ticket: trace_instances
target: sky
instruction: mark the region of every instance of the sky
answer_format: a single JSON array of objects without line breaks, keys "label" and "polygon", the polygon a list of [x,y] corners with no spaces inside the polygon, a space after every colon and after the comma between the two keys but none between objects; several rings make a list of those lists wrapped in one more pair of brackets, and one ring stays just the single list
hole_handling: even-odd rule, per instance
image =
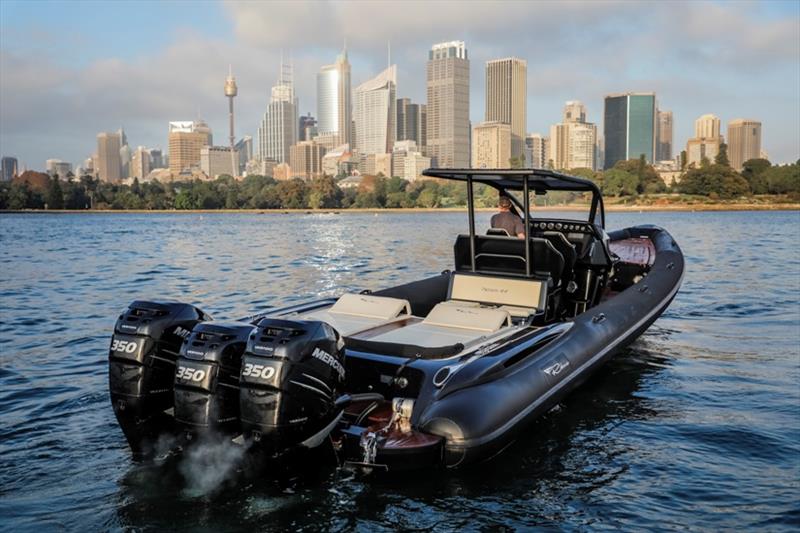
[{"label": "sky", "polygon": [[337,2],[267,1],[90,1],[0,0],[0,154],[15,156],[29,169],[44,169],[46,159],[55,158],[78,164],[96,151],[96,133],[124,128],[130,145],[166,149],[168,121],[203,119],[212,127],[217,145],[227,143],[227,102],[222,89],[230,64],[239,85],[236,101],[236,136],[255,135],[278,75],[281,54],[292,61],[301,114],[316,113],[316,71],[333,62],[346,40],[354,87],[383,70],[389,59],[398,65],[398,96],[424,103],[426,53],[435,42],[465,40],[470,59],[470,113],[473,124],[484,120],[485,61],[510,55],[528,60],[528,132],[548,133],[550,125],[560,121],[566,100],[580,100],[587,106],[587,119],[602,127],[603,95],[619,92],[655,91],[660,108],[674,113],[674,150],[680,151],[694,131],[694,119],[708,112],[720,117],[724,127],[733,118],[750,118],[762,121],[762,145],[773,162],[792,162],[800,158],[800,1],[682,1],[643,2],[621,1],[373,1]]}]

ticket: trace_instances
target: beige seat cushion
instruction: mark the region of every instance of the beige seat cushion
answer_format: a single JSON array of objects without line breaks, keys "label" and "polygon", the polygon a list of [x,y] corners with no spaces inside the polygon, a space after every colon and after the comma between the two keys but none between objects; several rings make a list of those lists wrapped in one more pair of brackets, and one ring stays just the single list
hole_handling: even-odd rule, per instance
[{"label": "beige seat cushion", "polygon": [[404,310],[406,314],[411,314],[409,301],[401,299],[361,294],[343,294],[329,310],[330,313],[339,314],[344,314],[386,320],[398,317]]},{"label": "beige seat cushion", "polygon": [[328,323],[342,335],[346,336],[375,327],[400,317],[410,315],[410,303],[406,300],[368,295],[354,294],[345,294],[339,298],[333,306],[327,309],[316,311],[302,316],[303,319],[319,320]]},{"label": "beige seat cushion", "polygon": [[[468,301],[505,306],[516,316],[524,316],[534,310],[543,310],[546,305],[546,287],[542,281],[530,279],[516,279],[459,274],[454,274],[452,280],[450,291],[450,299],[458,301]],[[522,312],[527,309],[527,313]]]},{"label": "beige seat cushion", "polygon": [[505,325],[510,325],[510,314],[506,310],[455,305],[452,302],[448,304],[437,304],[422,322],[423,325],[466,329],[490,333],[498,330]]}]

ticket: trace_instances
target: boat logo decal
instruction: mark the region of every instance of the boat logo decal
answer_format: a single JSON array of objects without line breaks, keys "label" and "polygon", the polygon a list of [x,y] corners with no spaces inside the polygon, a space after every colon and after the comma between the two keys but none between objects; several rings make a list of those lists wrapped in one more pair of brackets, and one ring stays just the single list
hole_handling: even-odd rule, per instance
[{"label": "boat logo decal", "polygon": [[555,362],[551,365],[543,369],[543,372],[553,377],[558,375],[570,365],[568,360],[562,356],[561,359]]},{"label": "boat logo decal", "polygon": [[314,350],[311,355],[332,367],[339,375],[341,379],[344,379],[345,371],[342,365],[332,355],[317,347]]},{"label": "boat logo decal", "polygon": [[179,336],[185,338],[189,336],[191,332],[188,330],[180,326],[177,326],[174,331],[174,335]]}]

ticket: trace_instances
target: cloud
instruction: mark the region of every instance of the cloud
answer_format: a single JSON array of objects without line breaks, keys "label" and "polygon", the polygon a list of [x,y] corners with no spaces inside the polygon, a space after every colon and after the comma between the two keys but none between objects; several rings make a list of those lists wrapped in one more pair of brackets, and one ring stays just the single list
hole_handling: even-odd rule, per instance
[{"label": "cloud", "polygon": [[[241,91],[236,100],[237,135],[254,135],[277,75],[281,52],[292,59],[301,112],[316,112],[315,75],[321,65],[332,62],[346,38],[353,68],[353,86],[379,72],[387,62],[387,41],[391,41],[392,59],[399,67],[398,95],[424,102],[426,53],[434,42],[465,39],[471,59],[471,117],[474,123],[483,119],[485,60],[512,55],[528,60],[528,130],[546,132],[560,117],[564,100],[579,99],[587,104],[590,119],[601,124],[603,94],[629,90],[656,90],[663,107],[675,111],[676,145],[682,145],[691,133],[694,118],[711,111],[725,120],[745,115],[764,121],[764,144],[774,158],[790,161],[797,158],[800,80],[800,8],[775,14],[759,3],[667,2],[344,2],[227,2],[223,4],[233,35],[211,37],[176,20],[171,44],[156,53],[143,52],[122,58],[111,54],[96,60],[65,64],[52,57],[52,46],[25,45],[24,40],[3,38],[0,59],[0,152],[21,156],[30,166],[41,167],[49,156],[78,162],[95,151],[95,133],[124,126],[132,144],[166,147],[166,122],[201,117],[210,122],[218,143],[226,139],[227,107],[221,88],[231,62]],[[86,34],[78,46],[103,47],[101,42],[86,43]],[[24,35],[25,27],[13,35]]]}]

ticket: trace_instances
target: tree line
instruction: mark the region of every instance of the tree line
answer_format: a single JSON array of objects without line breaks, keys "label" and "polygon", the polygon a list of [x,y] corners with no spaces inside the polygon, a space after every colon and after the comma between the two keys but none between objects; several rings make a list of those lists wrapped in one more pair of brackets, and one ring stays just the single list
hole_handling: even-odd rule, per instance
[{"label": "tree line", "polygon": [[[253,175],[240,180],[224,175],[212,181],[150,182],[140,183],[135,179],[131,185],[115,184],[102,181],[90,176],[71,177],[65,181],[41,175],[45,181],[37,187],[24,180],[0,183],[0,209],[101,209],[124,210],[258,209],[419,208],[455,207],[466,205],[467,197],[465,183],[434,180],[423,180],[411,183],[398,177],[366,176],[358,188],[340,188],[337,179],[326,176],[307,181],[298,179],[278,181],[268,176]],[[724,147],[713,163],[705,159],[699,167],[687,169],[676,186],[667,187],[655,171],[643,158],[619,162],[610,170],[573,169],[566,172],[595,181],[605,196],[634,199],[638,196],[674,192],[717,199],[732,199],[762,194],[788,195],[795,200],[800,200],[800,161],[789,165],[772,165],[767,159],[753,159],[746,162],[741,174],[730,168]],[[479,184],[474,192],[477,207],[491,207],[496,205],[497,191]],[[578,193],[563,193],[547,196],[559,203],[583,200]]]}]

